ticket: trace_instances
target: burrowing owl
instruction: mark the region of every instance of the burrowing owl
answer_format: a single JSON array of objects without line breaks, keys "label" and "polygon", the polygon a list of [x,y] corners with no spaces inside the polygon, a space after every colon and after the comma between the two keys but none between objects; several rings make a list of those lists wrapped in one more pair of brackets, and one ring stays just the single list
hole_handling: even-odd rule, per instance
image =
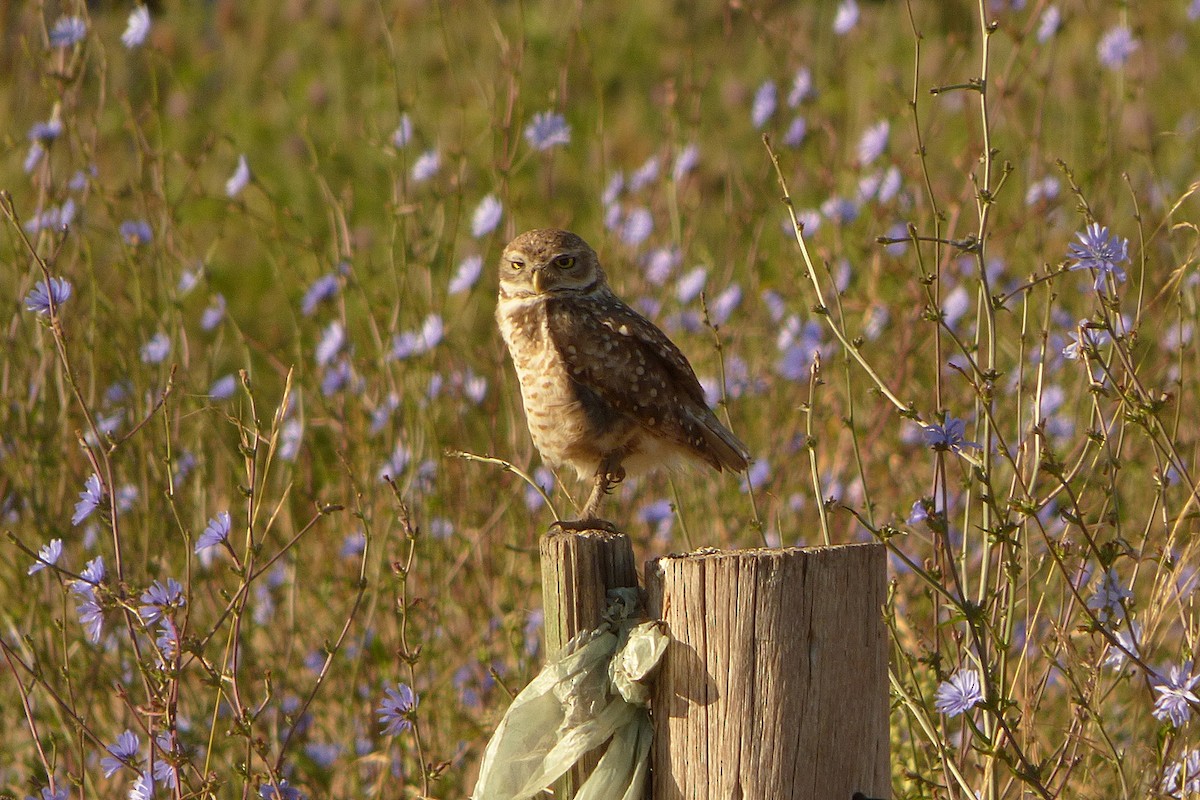
[{"label": "burrowing owl", "polygon": [[683,458],[705,462],[716,469],[744,470],[750,455],[745,445],[721,424],[706,403],[702,389],[687,359],[662,331],[623,302],[611,291],[594,250],[577,235],[563,230],[547,229],[525,232],[506,246],[500,263],[497,320],[517,372],[531,438],[544,460],[554,466],[572,465],[581,477],[595,481],[580,520],[566,527],[584,528],[603,523],[597,516],[603,496],[627,474],[636,474]]}]

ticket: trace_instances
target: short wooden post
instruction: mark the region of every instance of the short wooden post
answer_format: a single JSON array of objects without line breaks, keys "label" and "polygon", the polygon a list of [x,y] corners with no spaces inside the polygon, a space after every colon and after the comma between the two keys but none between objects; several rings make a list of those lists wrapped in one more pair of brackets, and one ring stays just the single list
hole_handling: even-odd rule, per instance
[{"label": "short wooden post", "polygon": [[[608,602],[607,593],[610,589],[638,586],[637,571],[630,540],[625,534],[599,530],[590,530],[579,532],[551,530],[540,541],[544,619],[544,643],[546,656],[551,659],[576,634],[599,627]],[[558,797],[573,798],[576,789],[593,770],[598,759],[585,757],[556,788]]]},{"label": "short wooden post", "polygon": [[652,761],[652,800],[850,800],[857,791],[873,798],[890,798],[887,637],[882,615],[886,589],[886,557],[882,544],[698,553],[656,559],[645,566],[649,615],[665,622],[672,637],[654,687],[651,706],[655,727]]}]

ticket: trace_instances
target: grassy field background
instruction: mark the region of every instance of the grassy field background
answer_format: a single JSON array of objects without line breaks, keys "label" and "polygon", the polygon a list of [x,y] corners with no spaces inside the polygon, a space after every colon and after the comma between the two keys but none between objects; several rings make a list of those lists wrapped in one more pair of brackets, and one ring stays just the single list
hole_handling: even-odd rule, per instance
[{"label": "grassy field background", "polygon": [[[625,482],[606,509],[644,557],[691,548],[885,540],[892,551],[894,797],[1177,797],[1200,789],[1192,660],[1196,646],[1197,289],[1200,8],[1196,2],[870,2],[852,3],[224,2],[157,2],[144,40],[123,44],[132,4],[0,4],[1,293],[5,355],[0,360],[0,577],[0,796],[126,797],[149,769],[163,797],[466,797],[498,716],[541,665],[537,538],[554,516],[517,474],[458,452],[504,460],[536,476],[564,518],[588,487],[542,468],[525,428],[516,381],[494,323],[495,265],[504,242],[529,227],[569,227],[594,244],[617,291],[672,335],[755,458],[748,480],[694,469]],[[1068,249],[1091,222],[1105,227],[1113,270]],[[542,147],[526,128],[543,113],[560,114],[570,141]],[[764,135],[778,157],[812,263],[803,260]],[[964,672],[981,680],[979,704],[943,702]],[[416,695],[381,725],[379,707],[400,683]],[[71,283],[51,308],[35,296],[48,276]],[[229,536],[198,551],[202,534],[229,513]],[[105,766],[127,729],[137,747]]]}]

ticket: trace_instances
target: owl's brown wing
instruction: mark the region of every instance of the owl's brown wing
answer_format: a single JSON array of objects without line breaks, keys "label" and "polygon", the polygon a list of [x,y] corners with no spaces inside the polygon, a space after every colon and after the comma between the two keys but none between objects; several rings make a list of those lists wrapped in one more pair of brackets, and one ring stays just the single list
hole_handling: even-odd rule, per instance
[{"label": "owl's brown wing", "polygon": [[633,420],[651,432],[689,450],[716,469],[746,469],[749,457],[747,447],[723,426],[708,407],[703,390],[687,359],[662,331],[610,293],[606,292],[581,300],[555,297],[547,302],[549,334],[567,366],[571,378],[587,407],[590,399],[597,415],[615,413]]}]

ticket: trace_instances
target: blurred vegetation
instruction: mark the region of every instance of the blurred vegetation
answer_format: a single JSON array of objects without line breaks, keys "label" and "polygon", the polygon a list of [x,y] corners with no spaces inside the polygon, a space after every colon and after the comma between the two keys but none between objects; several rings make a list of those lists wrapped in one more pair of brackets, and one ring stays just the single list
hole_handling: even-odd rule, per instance
[{"label": "blurred vegetation", "polygon": [[[155,4],[147,42],[130,50],[119,41],[132,5],[45,2],[0,5],[0,185],[16,218],[0,237],[5,357],[0,364],[0,495],[6,556],[0,570],[0,633],[10,658],[0,671],[0,787],[18,797],[81,780],[90,796],[125,794],[135,772],[103,778],[98,761],[122,730],[172,732],[180,741],[181,796],[235,796],[285,778],[308,796],[464,797],[498,715],[540,665],[537,537],[552,518],[513,473],[450,455],[456,450],[538,467],[494,320],[494,264],[506,239],[530,227],[570,227],[596,246],[614,287],[677,340],[755,455],[753,503],[743,482],[697,469],[627,481],[608,510],[645,558],[691,546],[817,545],[825,517],[833,542],[886,538],[895,552],[895,796],[1044,795],[1091,797],[1170,795],[1169,770],[1196,747],[1195,730],[1154,717],[1156,669],[1191,660],[1197,631],[1194,603],[1196,319],[1198,25],[1183,3],[991,2],[982,11],[969,2],[862,2],[855,26],[836,34],[834,4],[729,2],[215,2]],[[933,451],[837,344],[820,313],[762,136],[776,149],[834,322],[924,426],[957,416],[990,456]],[[1095,291],[1090,274],[1062,271],[1069,243],[1093,219],[1129,241],[1128,281],[1112,294]],[[136,613],[142,591],[170,576],[186,585],[181,659],[163,668]],[[933,713],[933,688],[964,664],[989,672],[994,693],[969,722]],[[110,569],[102,637],[92,645],[78,622],[70,581],[98,554]],[[650,174],[655,177],[618,197],[620,210],[648,209],[654,230],[634,244],[601,200],[614,175]],[[396,681],[412,685],[420,699],[411,732],[382,736],[375,708]],[[55,322],[25,308],[41,261],[74,285]],[[734,286],[742,294],[715,329],[679,280],[703,266],[707,304]],[[523,135],[535,112],[564,114],[571,143],[538,152]],[[1106,629],[1088,602],[1109,568],[1132,593]],[[120,510],[71,525],[72,510],[93,471]],[[444,338],[412,357],[392,358],[396,335],[419,331],[431,314],[444,321]],[[1145,634],[1140,667],[1103,666],[1135,614]],[[1061,357],[1084,318],[1117,339],[1081,361]],[[1102,65],[1097,43],[1120,24],[1141,44],[1122,66]],[[209,519],[231,511],[231,551],[193,551]],[[47,46],[57,20],[85,17],[87,38],[67,48]],[[471,216],[488,194],[504,204],[498,227],[473,237]],[[70,200],[76,209],[67,231],[18,227]],[[30,169],[31,126],[54,118],[64,127]],[[56,537],[65,543],[59,568],[26,575],[37,549]],[[464,293],[448,291],[460,263],[481,256],[484,275]],[[339,291],[306,315],[301,304],[315,280],[333,274]],[[585,488],[566,473],[551,498],[564,517]],[[776,83],[775,110],[756,128],[751,111],[765,81]],[[889,124],[882,153],[864,159],[862,135],[882,120]],[[347,343],[324,365],[314,355],[336,321]],[[142,348],[160,331],[172,345],[162,362],[148,363]],[[253,179],[231,198],[225,187],[243,154]],[[787,97],[799,70],[809,69],[813,92],[792,106]],[[130,219],[149,223],[152,241],[129,243],[119,230]],[[413,167],[429,150],[440,154],[440,170],[419,181]],[[922,498],[945,515],[928,525],[911,518]],[[218,378],[243,373],[231,398],[212,397]],[[220,295],[228,311],[210,330],[202,318]],[[697,166],[676,178],[672,167],[691,144]],[[854,219],[835,220],[830,198],[851,200]],[[898,188],[861,194],[895,167]],[[1062,24],[1043,41],[1038,29],[1053,6]],[[795,116],[808,128],[798,146],[784,143]],[[960,570],[957,604],[937,593]],[[994,330],[979,267],[989,268]],[[323,391],[333,369],[346,369],[344,385]],[[675,264],[664,281],[651,268],[656,258]],[[821,353],[820,382],[808,379],[814,350]],[[986,624],[963,621],[973,600]],[[978,85],[987,40],[987,94]],[[393,139],[406,116],[412,141]]]}]

